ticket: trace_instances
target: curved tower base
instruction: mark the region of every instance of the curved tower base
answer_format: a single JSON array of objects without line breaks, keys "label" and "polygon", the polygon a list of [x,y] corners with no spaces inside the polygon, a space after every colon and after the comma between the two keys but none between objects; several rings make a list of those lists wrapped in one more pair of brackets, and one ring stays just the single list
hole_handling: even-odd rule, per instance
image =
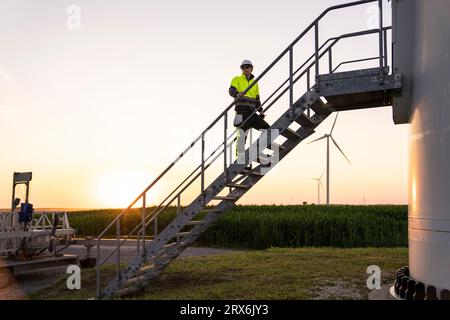
[{"label": "curved tower base", "polygon": [[403,275],[425,286],[431,296],[434,287],[438,298],[447,298],[450,287],[450,35],[450,0],[395,0],[394,5],[394,65],[409,83],[404,88],[403,97],[394,100],[394,117],[397,123],[411,122],[410,146],[409,189],[409,271]]}]

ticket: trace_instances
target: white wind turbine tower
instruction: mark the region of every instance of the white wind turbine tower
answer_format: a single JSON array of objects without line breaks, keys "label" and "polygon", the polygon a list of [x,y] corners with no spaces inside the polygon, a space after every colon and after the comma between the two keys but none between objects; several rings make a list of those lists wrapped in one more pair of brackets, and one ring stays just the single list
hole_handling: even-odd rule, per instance
[{"label": "white wind turbine tower", "polygon": [[350,161],[339,146],[332,136],[337,120],[339,113],[337,113],[334,123],[331,130],[329,134],[324,134],[324,136],[309,143],[309,144],[325,139],[327,139],[327,166],[326,170],[327,174],[326,190],[327,204],[329,207],[330,203],[330,138],[334,144],[348,162],[351,165]]},{"label": "white wind turbine tower", "polygon": [[318,200],[317,204],[320,205],[320,188],[321,186],[323,190],[324,188],[324,187],[322,183],[322,179],[324,174],[324,172],[323,172],[320,178],[313,178],[312,180],[318,181],[317,182],[318,199]]}]

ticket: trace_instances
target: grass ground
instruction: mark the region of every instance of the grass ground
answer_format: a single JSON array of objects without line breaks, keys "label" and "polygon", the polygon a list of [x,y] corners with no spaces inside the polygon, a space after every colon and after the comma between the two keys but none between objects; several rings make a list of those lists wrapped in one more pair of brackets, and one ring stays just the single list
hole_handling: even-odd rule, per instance
[{"label": "grass ground", "polygon": [[[408,256],[407,248],[361,248],[351,249],[329,248],[299,248],[295,249],[274,248],[266,250],[248,251],[217,256],[191,257],[176,260],[149,286],[139,295],[131,299],[298,299],[367,299],[369,291],[366,286],[367,274],[367,266],[377,265],[382,269],[382,283],[393,283],[396,270],[407,264]],[[85,299],[95,296],[95,269],[82,270],[82,290],[69,291],[66,286],[66,278],[62,277],[55,286],[32,295],[30,299]],[[114,270],[110,265],[104,274],[111,279]]]}]

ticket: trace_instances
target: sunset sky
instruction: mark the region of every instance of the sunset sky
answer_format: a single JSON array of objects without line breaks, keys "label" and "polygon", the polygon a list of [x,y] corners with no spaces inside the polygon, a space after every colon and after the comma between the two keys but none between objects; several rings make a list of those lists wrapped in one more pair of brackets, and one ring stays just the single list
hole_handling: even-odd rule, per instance
[{"label": "sunset sky", "polygon": [[[13,171],[33,171],[31,201],[36,207],[75,208],[98,208],[125,207],[232,102],[227,92],[232,77],[240,74],[239,64],[244,58],[254,61],[256,77],[307,26],[326,8],[347,1],[337,0],[224,1],[94,0],[0,0],[0,156],[0,208],[10,207]],[[331,153],[331,202],[341,204],[407,204],[408,141],[409,125],[395,126],[392,120],[392,107],[341,113],[333,135],[351,161],[350,166],[333,146]],[[317,184],[312,179],[320,176],[325,170],[326,142],[306,144],[329,131],[334,119],[333,114],[316,130],[316,134],[301,144],[238,203],[243,204],[292,204],[317,202]],[[341,13],[332,13],[324,19],[320,32],[321,41],[340,34],[374,28],[374,6],[366,5]],[[335,65],[343,61],[376,56],[378,48],[376,36],[343,42],[335,51]],[[199,163],[200,153],[196,152],[182,161],[170,176],[150,194],[150,205],[161,199],[170,191],[169,186],[186,176]],[[259,84],[262,98],[267,97],[287,75],[288,68],[285,63]],[[298,65],[311,55],[312,43],[309,36],[295,51],[295,58]],[[219,146],[221,133],[220,129],[210,133],[207,148]],[[266,118],[272,123],[288,105],[281,103]],[[375,67],[375,62],[360,64],[351,68]],[[305,89],[298,85],[295,95],[299,99]],[[385,19],[390,22],[389,6],[386,2]],[[220,171],[213,171],[209,180],[218,175]],[[326,198],[322,190],[321,202]]]}]

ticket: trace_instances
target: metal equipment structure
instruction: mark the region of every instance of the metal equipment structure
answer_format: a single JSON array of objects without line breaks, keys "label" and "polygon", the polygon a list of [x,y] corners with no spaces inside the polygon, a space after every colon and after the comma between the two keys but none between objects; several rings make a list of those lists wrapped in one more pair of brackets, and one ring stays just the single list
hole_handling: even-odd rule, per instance
[{"label": "metal equipment structure", "polygon": [[[280,98],[286,97],[288,102],[281,114],[273,114],[277,118],[267,133],[263,133],[236,161],[231,160],[235,133],[228,131],[229,120],[235,101],[231,104],[146,188],[97,238],[97,297],[102,300],[132,293],[144,287],[164,270],[183,250],[194,242],[210,225],[233,207],[236,202],[301,142],[313,134],[315,129],[334,112],[386,106],[390,106],[395,96],[401,94],[403,76],[389,68],[388,35],[392,28],[383,24],[383,6],[386,0],[367,0],[353,2],[328,8],[303,31],[255,80],[245,92],[262,79],[286,58],[289,67],[287,78],[269,97],[263,104],[265,115]],[[377,4],[380,11],[379,25],[377,29],[358,31],[321,41],[319,34],[323,18],[331,12],[370,3]],[[187,176],[160,204],[150,210],[147,206],[147,193],[187,154],[193,151],[196,146],[200,149],[199,162]],[[349,40],[376,35],[377,56],[342,62],[336,66],[333,62],[337,57],[333,48],[342,40]],[[141,204],[142,209],[141,220],[125,238],[121,240],[121,221],[131,208]],[[314,53],[298,67],[294,66],[294,51],[311,33],[314,40]],[[101,242],[105,235],[115,229],[116,247],[106,257],[100,258]],[[136,239],[137,253],[131,262],[124,267],[121,258],[121,249],[128,241]],[[162,231],[157,228],[157,218],[166,213],[168,208],[174,204],[177,208],[177,216]],[[102,267],[110,257],[115,257],[116,272],[114,278],[105,283],[101,281]],[[223,131],[223,138],[216,149],[207,157],[205,144],[210,144],[210,132],[218,128]],[[337,72],[344,65],[348,67],[359,62],[375,63],[372,68]],[[199,187],[197,196],[185,207],[181,207],[181,198],[189,198],[188,188],[195,185]],[[303,83],[305,88],[302,95],[297,97],[299,83]],[[146,239],[153,225],[154,240]],[[209,184],[205,182],[210,175],[214,178]],[[248,169],[252,163],[257,163],[256,167]],[[219,165],[219,170],[214,170],[214,165]]]},{"label": "metal equipment structure", "polygon": [[[32,270],[57,266],[71,264],[78,264],[78,256],[72,255],[64,255],[59,253],[57,246],[66,246],[71,244],[75,234],[75,230],[70,227],[68,217],[66,212],[35,212],[32,205],[29,201],[30,184],[32,177],[31,171],[24,173],[14,173],[12,197],[11,212],[0,213],[0,288],[6,287],[10,284],[15,273]],[[25,202],[21,203],[19,198],[15,198],[16,191],[16,187],[22,184],[26,184],[26,189]],[[20,203],[20,210],[16,210]]]}]

